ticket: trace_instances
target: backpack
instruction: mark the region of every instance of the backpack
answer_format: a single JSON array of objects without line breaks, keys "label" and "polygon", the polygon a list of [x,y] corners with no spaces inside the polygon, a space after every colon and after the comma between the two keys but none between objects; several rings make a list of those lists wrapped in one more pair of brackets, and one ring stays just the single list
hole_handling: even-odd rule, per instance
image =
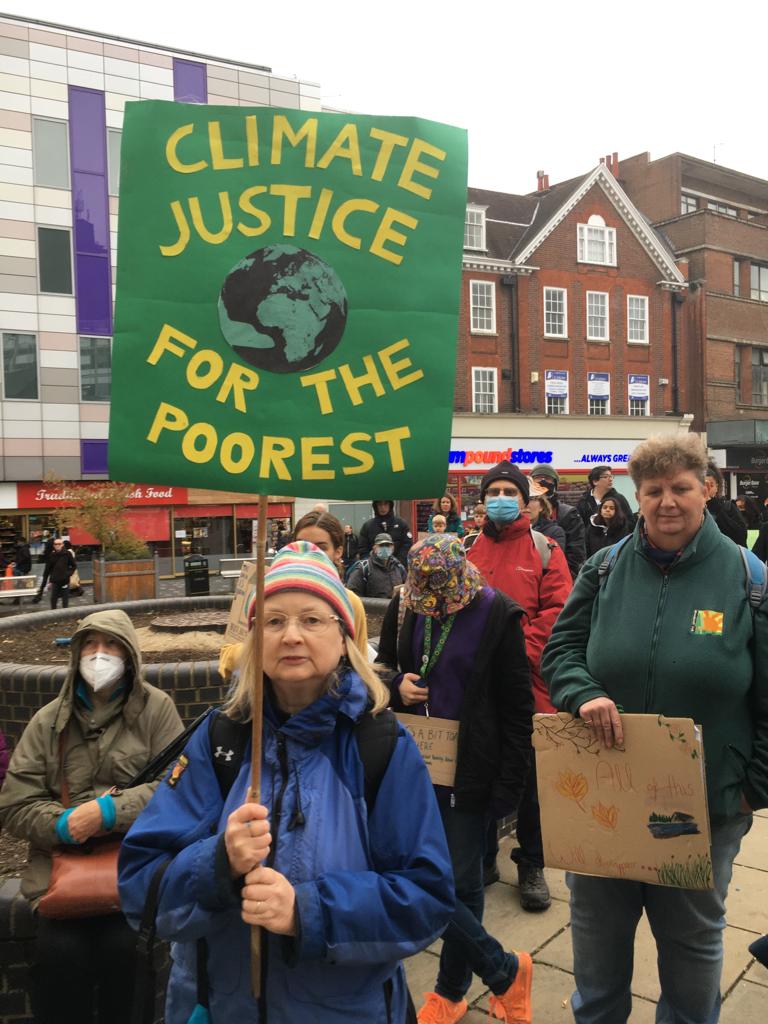
[{"label": "backpack", "polygon": [[540,556],[544,574],[547,571],[551,557],[551,553],[556,543],[550,541],[542,534],[533,528],[531,532],[535,548]]},{"label": "backpack", "polygon": [[[751,550],[737,544],[743,565],[745,574],[745,594],[753,618],[756,611],[760,606],[768,590],[768,567]],[[621,539],[609,548],[598,567],[598,584],[599,590],[603,588],[623,548],[633,535],[631,534]]]},{"label": "backpack", "polygon": [[[137,960],[135,988],[131,1024],[151,1024],[154,1020],[154,1003],[157,969],[154,959],[156,935],[156,918],[162,878],[171,861],[170,857],[157,866],[150,880],[137,938]],[[380,784],[387,769],[397,741],[398,725],[395,714],[387,708],[374,717],[367,710],[353,727],[364,772],[364,796],[369,815],[373,809]],[[213,765],[223,800],[225,800],[239,772],[246,747],[252,731],[251,723],[236,722],[221,713],[214,714],[210,708],[183,733],[185,739],[207,718]],[[208,1019],[209,992],[206,939],[197,940],[197,1007],[195,1011],[201,1024]],[[415,1012],[408,993],[407,1021],[416,1021]],[[289,829],[304,823],[298,816],[288,825]]]}]

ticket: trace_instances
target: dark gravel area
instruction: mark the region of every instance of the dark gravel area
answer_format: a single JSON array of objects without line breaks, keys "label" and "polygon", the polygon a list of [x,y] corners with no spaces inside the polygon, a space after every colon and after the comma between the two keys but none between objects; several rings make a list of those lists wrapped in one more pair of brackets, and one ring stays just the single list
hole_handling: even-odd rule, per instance
[{"label": "dark gravel area", "polygon": [[18,877],[26,864],[27,856],[27,845],[26,841],[19,840],[4,832],[0,832],[0,879]]}]

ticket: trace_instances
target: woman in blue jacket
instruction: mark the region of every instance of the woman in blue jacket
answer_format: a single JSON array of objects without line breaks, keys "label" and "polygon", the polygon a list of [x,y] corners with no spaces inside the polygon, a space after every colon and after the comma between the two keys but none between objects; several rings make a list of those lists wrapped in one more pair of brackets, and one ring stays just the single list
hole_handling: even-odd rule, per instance
[{"label": "woman in blue jacket", "polygon": [[[205,939],[210,1021],[270,1024],[365,1022],[369,1024],[401,1024],[406,1020],[408,997],[401,960],[428,946],[443,931],[454,907],[451,870],[439,814],[427,771],[411,737],[399,725],[373,803],[366,794],[356,725],[369,709],[374,716],[386,707],[388,692],[351,642],[355,625],[349,600],[334,567],[319,549],[305,541],[283,547],[265,578],[264,709],[261,804],[249,800],[250,748],[227,797],[223,800],[212,759],[232,754],[220,746],[213,753],[207,729],[198,729],[183,756],[125,839],[120,868],[122,908],[134,925],[140,917],[150,881],[160,861],[174,855],[162,881],[157,918],[159,935],[175,941],[165,1018],[168,1024],[187,1024],[197,1002],[199,939]],[[253,680],[253,660],[246,658],[236,688],[222,711],[237,721],[249,721]],[[250,978],[250,925],[263,928],[261,1000],[252,998]]]}]

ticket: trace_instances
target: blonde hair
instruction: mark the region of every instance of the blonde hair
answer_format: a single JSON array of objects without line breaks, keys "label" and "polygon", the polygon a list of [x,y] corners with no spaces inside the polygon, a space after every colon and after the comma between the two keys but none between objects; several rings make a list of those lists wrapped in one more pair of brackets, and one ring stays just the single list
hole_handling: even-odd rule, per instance
[{"label": "blonde hair", "polygon": [[434,514],[432,518],[432,522],[433,526],[440,521],[443,525],[447,525],[447,520],[444,514]]},{"label": "blonde hair", "polygon": [[629,460],[628,470],[637,489],[645,479],[665,476],[676,471],[692,471],[703,484],[708,464],[707,450],[699,435],[692,433],[679,435],[650,437],[635,448]]},{"label": "blonde hair", "polygon": [[545,494],[530,494],[530,501],[538,501],[540,505],[540,516],[548,520],[553,519],[553,509],[551,503]]},{"label": "blonde hair", "polygon": [[[255,645],[251,634],[245,643],[238,663],[239,671],[234,678],[232,686],[222,707],[222,711],[235,721],[249,722],[252,712],[252,698],[255,680]],[[345,635],[346,658],[353,671],[359,676],[367,691],[371,702],[371,713],[375,715],[389,705],[390,699],[389,691],[374,669],[350,638]],[[336,693],[340,677],[338,666],[327,678],[324,692]]]}]

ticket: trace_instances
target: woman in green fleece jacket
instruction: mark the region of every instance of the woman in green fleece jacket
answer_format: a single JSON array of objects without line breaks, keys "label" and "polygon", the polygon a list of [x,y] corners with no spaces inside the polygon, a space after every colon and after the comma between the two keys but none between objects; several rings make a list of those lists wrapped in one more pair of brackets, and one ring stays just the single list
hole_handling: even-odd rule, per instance
[{"label": "woman in green fleece jacket", "polygon": [[597,552],[584,566],[545,649],[541,667],[556,707],[585,719],[606,747],[623,741],[618,705],[625,713],[649,713],[692,718],[702,725],[712,837],[713,891],[703,892],[569,874],[576,986],[571,1004],[577,1024],[623,1024],[629,1019],[635,929],[645,910],[657,943],[661,992],[657,1024],[714,1024],[719,1017],[725,899],[735,857],[752,820],[752,811],[768,806],[768,601],[753,611],[748,601],[744,565],[738,547],[720,532],[705,506],[706,448],[696,435],[651,438],[634,449],[629,465],[642,515],[631,538],[624,545],[602,587],[597,572],[607,552]]}]

